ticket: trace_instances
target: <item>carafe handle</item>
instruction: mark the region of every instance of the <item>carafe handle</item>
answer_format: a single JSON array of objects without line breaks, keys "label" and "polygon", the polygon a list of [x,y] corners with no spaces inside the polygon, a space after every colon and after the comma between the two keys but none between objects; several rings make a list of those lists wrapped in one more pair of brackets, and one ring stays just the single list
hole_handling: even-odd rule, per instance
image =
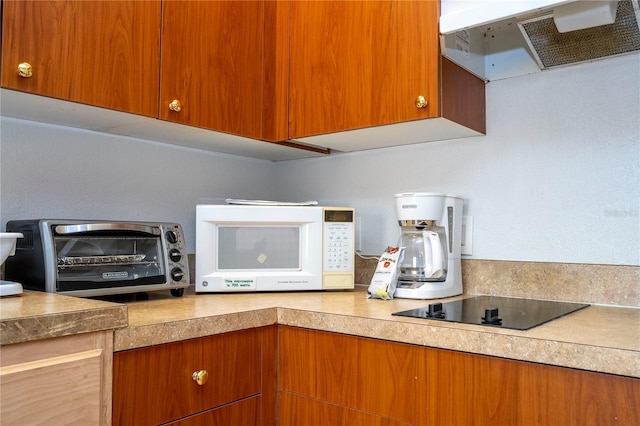
[{"label": "carafe handle", "polygon": [[430,244],[431,244],[431,270],[428,276],[434,279],[441,278],[444,273],[443,267],[444,261],[442,246],[438,234],[435,232],[428,232]]}]

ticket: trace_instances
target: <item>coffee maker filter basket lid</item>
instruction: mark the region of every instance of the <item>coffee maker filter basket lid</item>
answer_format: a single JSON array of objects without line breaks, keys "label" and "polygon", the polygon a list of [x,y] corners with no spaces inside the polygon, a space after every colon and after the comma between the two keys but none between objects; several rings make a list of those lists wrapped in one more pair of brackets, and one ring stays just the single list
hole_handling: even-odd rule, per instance
[{"label": "coffee maker filter basket lid", "polygon": [[445,198],[450,197],[460,198],[460,197],[434,192],[410,192],[408,193],[401,193],[395,194],[396,204],[396,211],[399,221],[403,221],[412,220],[410,221],[439,220],[442,216],[445,202]]},{"label": "coffee maker filter basket lid", "polygon": [[448,194],[436,192],[404,192],[402,193],[398,193],[394,195],[395,198],[406,197],[442,197],[464,199],[462,196],[452,194]]}]

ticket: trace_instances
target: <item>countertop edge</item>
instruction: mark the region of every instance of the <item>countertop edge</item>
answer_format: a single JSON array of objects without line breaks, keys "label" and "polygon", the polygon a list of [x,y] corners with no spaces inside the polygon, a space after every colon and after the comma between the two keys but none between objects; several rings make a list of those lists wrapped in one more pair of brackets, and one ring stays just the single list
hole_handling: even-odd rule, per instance
[{"label": "countertop edge", "polygon": [[478,331],[432,325],[423,325],[371,318],[280,307],[270,307],[254,310],[118,329],[114,335],[114,352],[127,350],[256,327],[278,324],[410,344],[556,366],[640,378],[640,351],[612,348],[538,338],[492,333],[484,329]]},{"label": "countertop edge", "polygon": [[124,328],[117,330],[114,336],[114,352],[151,346],[234,331],[277,324],[277,308],[273,307],[246,311],[209,316],[169,322]]},{"label": "countertop edge", "polygon": [[398,322],[394,321],[297,310],[288,308],[278,308],[278,324],[346,334],[435,348],[537,363],[640,378],[640,352],[636,351],[545,339],[493,333],[484,330],[480,331]]},{"label": "countertop edge", "polygon": [[113,306],[69,311],[42,315],[3,319],[0,324],[0,346],[86,333],[124,328],[128,326],[128,310],[126,305],[113,304]]}]

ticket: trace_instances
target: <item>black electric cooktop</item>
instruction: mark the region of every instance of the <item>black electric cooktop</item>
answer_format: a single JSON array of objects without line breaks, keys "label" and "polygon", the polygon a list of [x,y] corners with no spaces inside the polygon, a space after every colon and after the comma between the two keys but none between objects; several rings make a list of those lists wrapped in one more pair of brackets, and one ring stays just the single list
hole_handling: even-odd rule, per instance
[{"label": "black electric cooktop", "polygon": [[541,300],[490,296],[479,296],[445,303],[435,302],[425,307],[394,313],[392,315],[452,322],[492,326],[520,330],[527,330],[589,306],[588,304],[573,303]]}]

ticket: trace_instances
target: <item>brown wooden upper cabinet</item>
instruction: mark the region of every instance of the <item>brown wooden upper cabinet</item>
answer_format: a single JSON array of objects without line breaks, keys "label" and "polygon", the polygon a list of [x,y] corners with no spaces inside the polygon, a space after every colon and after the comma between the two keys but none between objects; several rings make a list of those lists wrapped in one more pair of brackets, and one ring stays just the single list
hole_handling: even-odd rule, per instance
[{"label": "brown wooden upper cabinet", "polygon": [[294,138],[434,117],[439,113],[438,80],[439,62],[438,1],[333,1],[295,0],[290,5],[290,58],[289,137]]},{"label": "brown wooden upper cabinet", "polygon": [[153,117],[157,116],[160,46],[160,1],[2,1],[2,70],[1,85],[6,88]]},{"label": "brown wooden upper cabinet", "polygon": [[439,1],[408,0],[370,1],[365,0],[331,1],[295,0],[290,5],[288,137],[293,140],[343,151],[351,151],[480,135],[485,133],[485,82],[442,56],[439,47]]},{"label": "brown wooden upper cabinet", "polygon": [[162,50],[160,96],[161,102],[159,115],[162,119],[262,140],[262,104],[271,101],[262,95],[263,75],[265,0],[251,1],[163,1]]},{"label": "brown wooden upper cabinet", "polygon": [[267,0],[223,1],[165,0],[125,1],[3,1],[2,87],[159,118],[164,120],[271,142],[278,142],[390,124],[413,122],[438,117],[484,134],[484,82],[440,56],[438,26],[439,2],[416,0],[281,1]]}]

